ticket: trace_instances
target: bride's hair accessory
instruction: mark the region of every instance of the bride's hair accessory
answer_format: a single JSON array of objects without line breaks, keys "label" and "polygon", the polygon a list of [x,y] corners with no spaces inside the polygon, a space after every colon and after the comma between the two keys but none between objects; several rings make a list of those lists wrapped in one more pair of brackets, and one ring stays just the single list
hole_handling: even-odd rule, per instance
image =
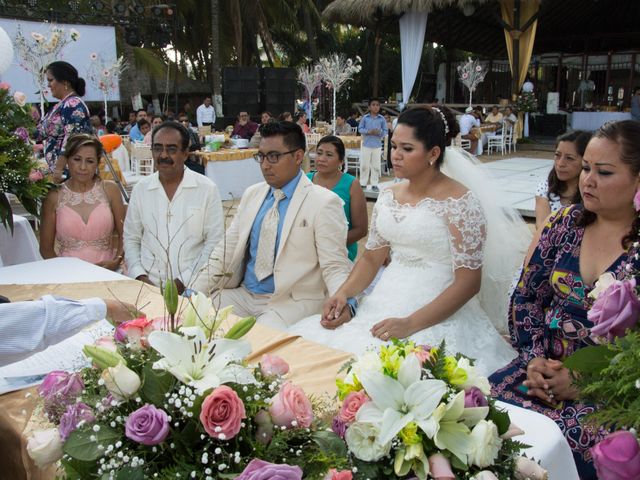
[{"label": "bride's hair accessory", "polygon": [[444,124],[445,134],[445,136],[449,134],[450,131],[448,123],[444,114],[439,108],[435,107],[430,107],[439,114]]}]

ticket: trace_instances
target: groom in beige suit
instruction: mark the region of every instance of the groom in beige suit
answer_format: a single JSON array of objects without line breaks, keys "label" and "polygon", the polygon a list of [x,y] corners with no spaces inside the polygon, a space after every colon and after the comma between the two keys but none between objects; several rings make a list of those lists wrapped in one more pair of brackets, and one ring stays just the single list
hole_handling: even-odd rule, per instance
[{"label": "groom in beige suit", "polygon": [[341,199],[329,190],[313,184],[300,169],[304,156],[306,143],[304,134],[299,126],[291,122],[274,122],[262,126],[259,150],[255,157],[260,164],[265,181],[248,188],[242,196],[236,215],[223,240],[214,250],[207,265],[202,269],[192,285],[193,289],[207,293],[221,289],[221,306],[233,305],[235,314],[242,316],[255,315],[260,322],[276,328],[285,328],[310,315],[320,313],[325,299],[335,293],[348,276],[351,268],[346,249],[347,225]]}]

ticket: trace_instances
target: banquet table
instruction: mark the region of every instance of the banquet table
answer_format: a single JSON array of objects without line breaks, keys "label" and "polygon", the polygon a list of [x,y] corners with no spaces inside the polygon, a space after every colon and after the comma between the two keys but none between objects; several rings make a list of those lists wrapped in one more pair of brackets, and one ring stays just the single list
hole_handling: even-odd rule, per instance
[{"label": "banquet table", "polygon": [[631,116],[629,112],[572,112],[571,127],[575,130],[581,130],[594,131],[600,128],[604,123],[612,121],[630,120]]},{"label": "banquet table", "polygon": [[[23,284],[37,284],[58,283],[62,284],[117,280],[129,280],[129,277],[120,274],[97,266],[74,257],[58,257],[50,259],[34,261],[17,265],[0,267],[0,285]],[[5,290],[1,286],[0,293]]]},{"label": "banquet table", "polygon": [[479,137],[477,150],[476,155],[482,155],[484,146],[488,144],[488,136],[494,134],[499,127],[498,125],[494,124],[482,124],[478,127],[474,127],[471,131],[475,131]]},{"label": "banquet table", "polygon": [[24,217],[17,215],[13,215],[14,227],[13,236],[7,227],[0,225],[0,267],[5,266],[15,265],[42,259],[39,250],[39,245],[29,221]]},{"label": "banquet table", "polygon": [[[333,399],[336,391],[335,379],[341,366],[351,358],[350,354],[321,345],[258,324],[247,335],[247,340],[251,343],[253,351],[247,359],[250,363],[255,363],[266,353],[278,355],[288,362],[291,368],[289,379],[304,389],[307,394]],[[164,314],[163,300],[157,288],[131,279],[113,281],[98,281],[91,283],[29,285],[11,285],[6,287],[4,294],[13,300],[36,298],[44,294],[55,294],[77,299],[95,296],[109,298],[113,296],[124,301],[140,305],[149,304],[143,309],[150,318]],[[539,414],[517,407],[500,403],[510,414],[513,421],[527,433],[516,439],[534,446],[523,453],[540,461],[542,466],[549,471],[551,480],[578,479],[578,475],[568,445],[553,421]],[[33,414],[37,401],[35,389],[14,392],[0,396],[0,410],[24,439],[35,428],[41,428],[39,416]],[[42,478],[53,478],[53,471],[42,472],[29,465]]]},{"label": "banquet table", "polygon": [[338,137],[343,141],[346,149],[359,149],[361,145],[361,143],[362,137],[355,135],[342,135]]},{"label": "banquet table", "polygon": [[222,149],[215,152],[209,152],[199,151],[193,152],[204,162],[206,176],[216,183],[222,199],[227,200],[241,197],[245,190],[252,185],[264,181],[259,164],[254,160],[253,155],[259,150],[255,149]]}]

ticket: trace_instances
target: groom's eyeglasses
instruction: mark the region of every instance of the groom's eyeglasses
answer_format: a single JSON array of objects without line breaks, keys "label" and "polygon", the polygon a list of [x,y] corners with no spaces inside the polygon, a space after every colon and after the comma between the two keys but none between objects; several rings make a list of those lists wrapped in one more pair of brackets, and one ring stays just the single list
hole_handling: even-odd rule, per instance
[{"label": "groom's eyeglasses", "polygon": [[289,151],[280,153],[281,152],[270,152],[266,154],[259,152],[253,155],[255,161],[262,165],[265,159],[271,164],[275,164],[279,162],[281,156],[292,153],[299,149],[294,149]]}]

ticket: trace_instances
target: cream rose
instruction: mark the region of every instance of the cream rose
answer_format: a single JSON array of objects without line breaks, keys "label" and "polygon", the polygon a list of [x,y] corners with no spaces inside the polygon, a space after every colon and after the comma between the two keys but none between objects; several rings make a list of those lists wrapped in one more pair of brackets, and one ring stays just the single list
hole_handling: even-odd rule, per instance
[{"label": "cream rose", "polygon": [[389,454],[391,446],[390,442],[384,445],[380,444],[378,441],[379,430],[373,424],[354,422],[347,430],[345,434],[345,439],[350,451],[359,459],[365,461],[378,461],[384,456]]},{"label": "cream rose", "polygon": [[141,385],[141,381],[138,375],[124,365],[121,361],[116,367],[110,367],[105,369],[102,373],[102,377],[109,392],[118,400],[122,400],[130,398],[137,392]]},{"label": "cream rose", "polygon": [[63,442],[57,428],[52,428],[45,430],[35,431],[28,441],[27,446],[27,452],[39,468],[44,468],[57,461],[63,456]]},{"label": "cream rose", "polygon": [[26,96],[23,92],[17,91],[13,94],[13,98],[16,104],[21,107],[25,107],[27,98]]},{"label": "cream rose", "polygon": [[497,458],[503,441],[499,437],[496,425],[491,421],[481,420],[476,425],[471,432],[470,436],[472,441],[472,450],[469,455],[469,463],[477,466],[481,468],[485,468],[491,466]]}]

